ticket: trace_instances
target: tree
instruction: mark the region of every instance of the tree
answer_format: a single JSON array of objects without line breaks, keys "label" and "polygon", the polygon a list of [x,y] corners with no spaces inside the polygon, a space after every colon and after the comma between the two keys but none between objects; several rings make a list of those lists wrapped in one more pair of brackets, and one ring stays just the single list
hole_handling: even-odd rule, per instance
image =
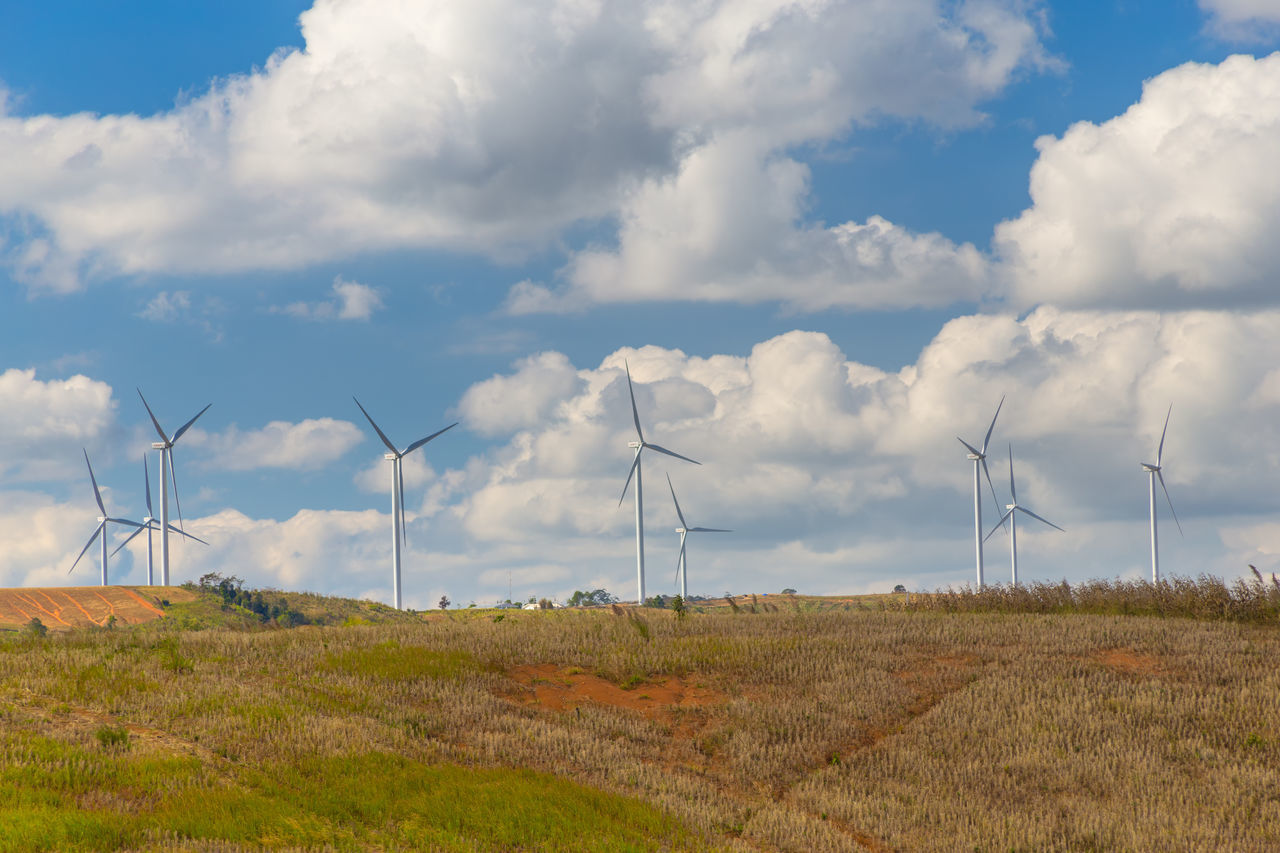
[{"label": "tree", "polygon": [[683,620],[687,615],[687,609],[684,597],[677,595],[671,599],[671,608],[674,612],[678,620]]},{"label": "tree", "polygon": [[438,603],[439,609],[443,610],[447,610],[451,603],[450,599],[446,595],[442,595]]},{"label": "tree", "polygon": [[793,588],[786,588],[781,591],[782,594],[789,595],[794,595],[798,592]]},{"label": "tree", "polygon": [[907,591],[906,587],[902,584],[898,584],[894,586],[893,591],[895,593],[906,593]]},{"label": "tree", "polygon": [[25,626],[27,632],[36,637],[43,637],[47,635],[48,629],[39,618],[33,617]]},{"label": "tree", "polygon": [[576,590],[568,600],[568,606],[574,607],[583,606],[605,606],[616,603],[620,600],[603,588],[590,591]]}]

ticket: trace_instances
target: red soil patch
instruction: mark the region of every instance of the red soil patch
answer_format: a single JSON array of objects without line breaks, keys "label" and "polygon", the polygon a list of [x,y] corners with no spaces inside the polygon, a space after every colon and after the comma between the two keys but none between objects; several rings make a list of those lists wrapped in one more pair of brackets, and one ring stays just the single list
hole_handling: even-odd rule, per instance
[{"label": "red soil patch", "polygon": [[1155,656],[1140,654],[1130,649],[1116,648],[1099,651],[1093,656],[1093,660],[1112,670],[1126,675],[1137,676],[1157,676],[1167,674],[1167,670]]},{"label": "red soil patch", "polygon": [[79,627],[104,626],[114,615],[118,624],[130,625],[150,621],[164,615],[159,600],[164,597],[172,601],[188,601],[194,597],[193,593],[176,587],[97,587],[32,588],[0,589],[0,628],[21,628],[37,617],[50,630],[66,630]]},{"label": "red soil patch", "polygon": [[689,683],[683,678],[672,676],[660,681],[643,682],[627,689],[598,676],[572,668],[562,668],[552,664],[519,665],[508,672],[509,677],[526,688],[512,697],[527,704],[535,704],[555,711],[568,711],[588,703],[635,710],[651,717],[664,716],[674,709],[696,707],[724,702],[726,697],[712,689]]}]

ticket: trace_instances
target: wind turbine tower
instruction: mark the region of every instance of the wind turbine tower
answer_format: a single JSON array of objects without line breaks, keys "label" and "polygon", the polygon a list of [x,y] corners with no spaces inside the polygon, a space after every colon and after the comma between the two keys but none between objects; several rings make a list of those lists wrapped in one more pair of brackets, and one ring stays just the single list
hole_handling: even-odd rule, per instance
[{"label": "wind turbine tower", "polygon": [[687,580],[686,541],[688,533],[697,532],[732,532],[732,530],[700,527],[688,527],[675,494],[673,486],[668,474],[667,479],[675,507],[681,526],[675,530],[680,536],[680,545],[677,566],[677,579],[680,583],[680,595],[683,600],[688,601]]},{"label": "wind turbine tower", "polygon": [[175,503],[181,525],[182,517],[176,482],[176,475],[173,457],[173,448],[176,443],[195,422],[212,404],[208,404],[170,436],[162,428],[139,389],[137,389],[155,429],[162,441],[152,443],[151,448],[160,452],[160,480],[161,584],[168,587],[170,580],[170,564],[169,533],[172,528],[169,523],[168,488],[172,482]]},{"label": "wind turbine tower", "polygon": [[402,609],[401,565],[402,559],[402,543],[407,544],[404,528],[404,507],[402,469],[402,459],[409,454],[438,436],[457,425],[456,422],[407,446],[403,451],[398,450],[355,397],[353,399],[389,451],[383,458],[392,462],[392,474],[393,566],[393,593],[394,605],[397,610]]},{"label": "wind turbine tower", "polygon": [[1156,497],[1156,482],[1158,478],[1161,488],[1164,492],[1172,515],[1181,535],[1182,530],[1169,496],[1162,474],[1162,453],[1171,411],[1170,404],[1158,448],[1156,463],[1142,463],[1143,470],[1147,472],[1149,477],[1149,501],[1152,572],[1152,584],[1159,582],[1159,569]]},{"label": "wind turbine tower", "polygon": [[635,499],[638,605],[643,605],[645,600],[644,548],[643,535],[643,516],[641,454],[646,448],[694,464],[701,463],[657,445],[645,441],[641,427],[628,365],[624,360],[634,424],[637,432],[637,441],[629,442],[628,447],[634,450],[634,459],[619,500],[619,507],[624,499],[633,476],[636,484]]},{"label": "wind turbine tower", "polygon": [[957,438],[968,452],[967,458],[973,461],[973,470],[976,562],[977,583],[979,588],[984,587],[983,558],[983,541],[980,482],[981,482],[980,471],[985,475],[997,507],[999,507],[999,501],[996,497],[986,461],[986,454],[996,420],[1005,398],[1002,396],[983,442],[981,450],[977,449],[962,439]]},{"label": "wind turbine tower", "polygon": [[1007,511],[987,535],[987,540],[1001,527],[1007,519],[1010,523],[1009,532],[1010,542],[1012,573],[1012,585],[1016,586],[1018,582],[1017,558],[1016,523],[1016,513],[1021,512],[1050,526],[1060,531],[1064,529],[1017,503],[1016,486],[1014,477],[1012,451],[1010,446],[1009,451],[1010,473],[1011,504],[1005,506]]}]

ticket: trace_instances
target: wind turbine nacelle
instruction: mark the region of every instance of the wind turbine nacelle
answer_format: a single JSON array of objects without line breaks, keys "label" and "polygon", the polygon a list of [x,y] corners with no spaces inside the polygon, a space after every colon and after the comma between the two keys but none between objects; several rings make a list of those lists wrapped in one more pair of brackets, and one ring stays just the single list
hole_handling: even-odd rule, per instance
[{"label": "wind turbine nacelle", "polygon": [[163,450],[166,448],[166,444],[163,442],[151,442],[151,448],[155,450]]},{"label": "wind turbine nacelle", "polygon": [[393,461],[397,458],[395,454],[389,453],[384,453],[384,460]]},{"label": "wind turbine nacelle", "polygon": [[636,449],[643,446],[641,442],[633,441],[628,443],[628,447],[632,449]]},{"label": "wind turbine nacelle", "polygon": [[675,528],[674,532],[678,533],[683,534],[687,532],[685,528]]}]

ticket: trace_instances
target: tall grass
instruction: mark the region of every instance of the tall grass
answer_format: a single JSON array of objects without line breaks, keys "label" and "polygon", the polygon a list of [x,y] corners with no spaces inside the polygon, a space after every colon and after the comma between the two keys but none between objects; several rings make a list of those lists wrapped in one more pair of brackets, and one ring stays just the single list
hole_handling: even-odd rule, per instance
[{"label": "tall grass", "polygon": [[1247,622],[1280,622],[1280,582],[1273,576],[1268,582],[1255,568],[1251,577],[1238,579],[1229,584],[1214,575],[1202,574],[1197,578],[1173,577],[1154,583],[1144,580],[1093,580],[1078,584],[1037,582],[1016,585],[995,585],[977,589],[968,586],[932,594],[884,598],[886,607],[911,611],[1034,613],[1078,613],[1219,619]]}]

